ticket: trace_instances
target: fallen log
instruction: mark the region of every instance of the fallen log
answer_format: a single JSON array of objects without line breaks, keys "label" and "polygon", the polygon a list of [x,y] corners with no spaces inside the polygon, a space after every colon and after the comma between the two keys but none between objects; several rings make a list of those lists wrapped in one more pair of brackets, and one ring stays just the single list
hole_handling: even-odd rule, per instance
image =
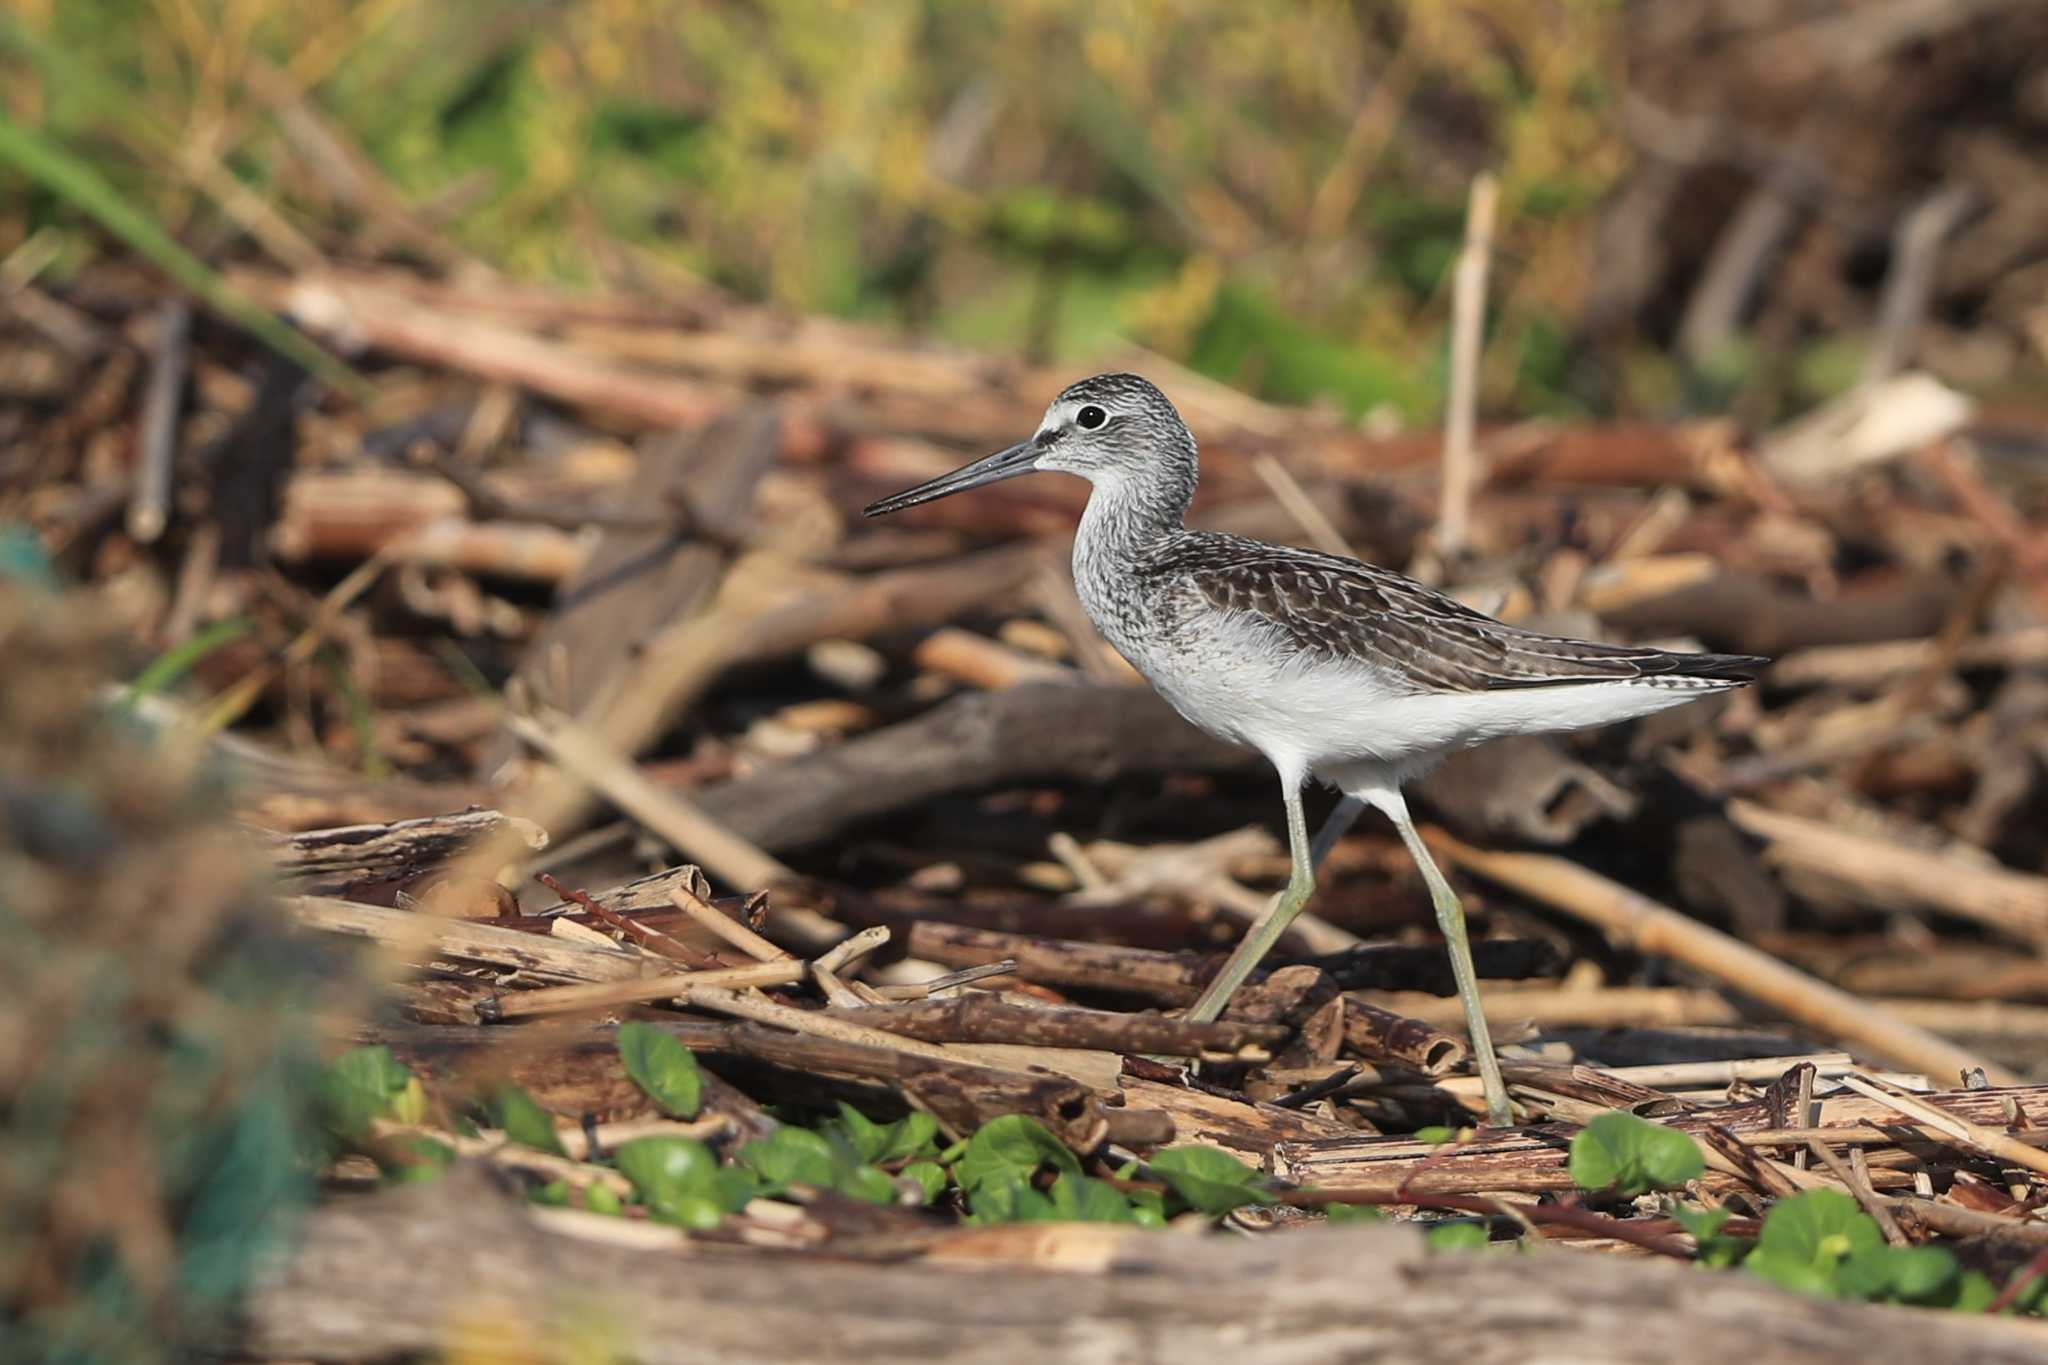
[{"label": "fallen log", "polygon": [[[237,1359],[333,1361],[511,1349],[537,1353],[602,1331],[609,1351],[646,1364],[760,1361],[766,1324],[776,1360],[828,1364],[882,1359],[993,1362],[1051,1358],[1088,1361],[1383,1358],[1481,1365],[1534,1359],[1768,1365],[1823,1359],[1967,1359],[1985,1365],[2048,1360],[2048,1337],[2039,1325],[1991,1317],[1852,1305],[1783,1292],[1755,1277],[1604,1256],[1432,1256],[1415,1230],[1390,1225],[1304,1231],[1255,1239],[1169,1237],[1137,1230],[1088,1235],[1089,1257],[1053,1256],[1066,1242],[1043,1231],[1022,1245],[1011,1227],[964,1233],[951,1253],[913,1268],[813,1258],[691,1254],[691,1242],[635,1247],[563,1235],[467,1166],[438,1181],[333,1204],[310,1215],[297,1245],[268,1264],[237,1318],[212,1345]],[[999,1287],[971,1247],[1009,1247]]]}]

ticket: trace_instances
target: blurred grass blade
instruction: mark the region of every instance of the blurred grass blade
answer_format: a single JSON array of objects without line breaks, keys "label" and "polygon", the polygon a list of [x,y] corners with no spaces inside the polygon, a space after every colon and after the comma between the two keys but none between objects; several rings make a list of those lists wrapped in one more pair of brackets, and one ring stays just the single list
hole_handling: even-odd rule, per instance
[{"label": "blurred grass blade", "polygon": [[237,322],[264,343],[355,400],[366,401],[373,391],[366,380],[306,337],[250,300],[172,238],[153,218],[135,207],[83,160],[39,132],[15,122],[0,111],[0,162],[10,163],[89,216],[215,310]]},{"label": "blurred grass blade", "polygon": [[238,616],[217,622],[151,661],[125,692],[122,699],[123,705],[129,705],[168,688],[205,658],[231,642],[249,633],[254,624],[250,618]]}]

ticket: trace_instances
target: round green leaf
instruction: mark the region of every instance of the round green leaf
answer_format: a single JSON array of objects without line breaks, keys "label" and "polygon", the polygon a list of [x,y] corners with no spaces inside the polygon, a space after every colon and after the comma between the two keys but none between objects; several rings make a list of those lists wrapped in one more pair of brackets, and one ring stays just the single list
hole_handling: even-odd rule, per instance
[{"label": "round green leaf", "polygon": [[507,1083],[499,1086],[492,1092],[490,1108],[494,1125],[502,1130],[511,1141],[558,1155],[564,1154],[552,1117],[518,1086]]},{"label": "round green leaf", "polygon": [[967,1147],[954,1168],[954,1176],[963,1189],[970,1192],[999,1172],[1027,1178],[1042,1163],[1050,1163],[1063,1171],[1079,1172],[1079,1163],[1072,1153],[1037,1120],[1025,1115],[1003,1115],[986,1124],[968,1140]]},{"label": "round green leaf", "polygon": [[694,1055],[676,1039],[654,1025],[641,1021],[629,1021],[621,1026],[616,1039],[619,1052],[628,1074],[665,1112],[679,1119],[693,1119],[700,1109],[702,1078]]},{"label": "round green leaf", "polygon": [[1190,1146],[1165,1149],[1155,1154],[1148,1163],[1151,1171],[1167,1183],[1176,1195],[1193,1208],[1214,1216],[1243,1205],[1260,1202],[1265,1198],[1265,1179],[1261,1174],[1227,1154],[1210,1147]]}]

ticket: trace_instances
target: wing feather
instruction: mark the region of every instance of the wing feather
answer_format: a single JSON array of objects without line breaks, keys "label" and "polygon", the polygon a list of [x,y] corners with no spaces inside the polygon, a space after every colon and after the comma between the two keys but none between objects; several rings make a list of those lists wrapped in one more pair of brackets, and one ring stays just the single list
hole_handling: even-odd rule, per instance
[{"label": "wing feather", "polygon": [[1356,660],[1408,682],[1417,690],[1482,691],[1637,680],[1687,686],[1733,685],[1751,679],[1767,661],[1753,656],[1683,653],[1549,636],[1498,622],[1402,574],[1338,556],[1269,546],[1232,537],[1205,535],[1189,538],[1161,569],[1180,576],[1214,609],[1251,615],[1279,630],[1296,647],[1335,658]]}]

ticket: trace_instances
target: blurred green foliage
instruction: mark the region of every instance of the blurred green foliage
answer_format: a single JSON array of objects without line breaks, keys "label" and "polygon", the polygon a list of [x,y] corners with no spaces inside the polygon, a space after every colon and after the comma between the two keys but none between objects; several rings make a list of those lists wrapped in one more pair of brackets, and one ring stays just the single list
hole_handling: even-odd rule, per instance
[{"label": "blurred green foliage", "polygon": [[[1620,54],[1614,0],[1306,1],[1261,6],[1226,0],[1019,0],[995,7],[952,0],[293,0],[16,0],[14,41],[0,41],[0,115],[74,151],[187,245],[217,254],[246,230],[194,174],[196,161],[220,166],[323,250],[341,256],[378,233],[308,146],[307,110],[359,151],[429,224],[464,251],[521,277],[620,287],[675,270],[777,302],[1072,360],[1129,339],[1271,396],[1432,418],[1441,400],[1448,280],[1472,173],[1492,166],[1504,181],[1484,394],[1490,406],[1571,409],[1564,343],[1589,283],[1591,210],[1628,164],[1608,103]],[[76,225],[71,208],[0,173],[0,255],[41,227]]]}]

